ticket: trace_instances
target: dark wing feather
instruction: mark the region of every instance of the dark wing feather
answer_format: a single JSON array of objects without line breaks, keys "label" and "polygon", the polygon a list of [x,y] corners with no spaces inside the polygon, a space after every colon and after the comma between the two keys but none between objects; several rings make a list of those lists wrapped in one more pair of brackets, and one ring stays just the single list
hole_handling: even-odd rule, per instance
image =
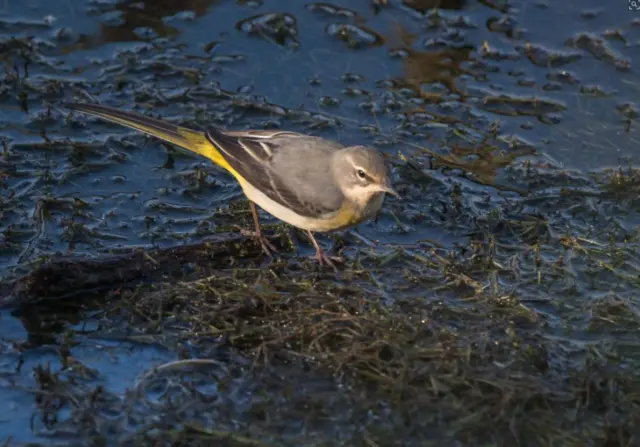
[{"label": "dark wing feather", "polygon": [[272,160],[281,146],[274,143],[281,137],[288,137],[293,140],[303,136],[289,132],[272,132],[271,134],[256,132],[255,135],[248,132],[225,132],[215,129],[210,129],[206,134],[208,139],[216,146],[230,166],[253,186],[264,193],[269,198],[302,216],[316,218],[335,210],[303,199],[294,191],[287,186],[272,168]]}]

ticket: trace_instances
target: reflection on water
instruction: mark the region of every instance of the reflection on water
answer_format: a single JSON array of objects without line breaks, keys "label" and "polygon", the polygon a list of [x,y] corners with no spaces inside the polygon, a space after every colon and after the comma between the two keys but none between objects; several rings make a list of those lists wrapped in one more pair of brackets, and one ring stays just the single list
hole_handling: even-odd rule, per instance
[{"label": "reflection on water", "polygon": [[284,13],[265,13],[252,16],[239,21],[236,25],[236,29],[251,35],[257,35],[262,37],[279,45],[283,45],[290,44],[297,47],[298,41],[298,29],[296,19],[293,15]]},{"label": "reflection on water", "polygon": [[147,41],[157,37],[176,37],[180,32],[168,19],[173,17],[184,20],[191,20],[203,16],[217,0],[128,0],[123,2],[106,4],[100,3],[93,9],[93,13],[103,18],[99,24],[99,30],[94,34],[80,36],[77,42],[65,48],[65,51],[82,50],[96,48],[108,43]]},{"label": "reflection on water", "polygon": [[401,41],[400,48],[393,51],[403,58],[403,79],[398,81],[412,88],[425,99],[436,102],[440,100],[441,94],[433,95],[423,90],[423,86],[430,84],[439,83],[446,87],[450,92],[460,95],[460,100],[464,100],[464,94],[455,84],[456,79],[465,74],[469,74],[468,70],[463,67],[464,63],[469,61],[470,54],[474,51],[475,47],[468,45],[456,47],[442,45],[443,48],[436,51],[430,51],[418,50],[412,47],[416,40],[416,35],[407,30],[403,25],[397,23],[395,39]]},{"label": "reflection on water", "polygon": [[437,169],[440,166],[446,166],[450,168],[458,168],[462,169],[466,172],[472,173],[477,181],[484,184],[498,186],[494,183],[500,170],[509,166],[520,157],[534,154],[535,150],[530,147],[524,147],[520,149],[507,151],[503,150],[493,141],[483,141],[472,147],[467,147],[460,145],[452,145],[450,155],[444,156],[433,162],[433,168]]},{"label": "reflection on water", "polygon": [[42,306],[37,306],[25,305],[11,312],[11,315],[20,321],[26,333],[26,342],[30,347],[50,345],[56,345],[58,336],[68,328],[70,324],[77,324],[83,317],[80,313],[76,312],[72,314],[66,313],[62,307],[55,310],[46,308]]},{"label": "reflection on water", "polygon": [[433,52],[426,52],[407,49],[407,56],[405,57],[403,66],[405,75],[405,81],[419,91],[422,92],[422,86],[426,84],[440,83],[446,87],[449,91],[460,95],[463,100],[464,94],[455,84],[455,80],[460,76],[469,72],[461,65],[468,60],[469,54],[473,51],[473,47],[464,47],[462,48],[453,48],[445,50]]},{"label": "reflection on water", "polygon": [[[450,44],[433,45],[438,49],[428,51],[415,49],[417,36],[408,30],[401,24],[397,22],[395,39],[402,43],[394,51],[403,58],[403,77],[396,80],[398,84],[413,89],[424,101],[424,105],[405,111],[405,116],[414,121],[419,121],[421,116],[433,121],[435,117],[426,106],[430,104],[437,104],[447,101],[466,102],[467,96],[455,82],[463,75],[475,75],[467,66],[473,61],[472,55],[476,49],[473,45],[454,46]],[[535,154],[535,148],[528,146],[507,148],[493,139],[498,133],[497,126],[494,133],[488,132],[482,140],[458,134],[456,140],[450,140],[447,154],[441,154],[424,149],[432,156],[432,169],[444,167],[450,169],[459,169],[472,174],[479,183],[499,187],[495,182],[500,170],[508,166],[520,157]],[[446,115],[438,117],[440,122],[454,123],[455,119]],[[443,93],[441,89],[432,90],[439,84],[449,91]],[[459,95],[454,100],[449,94]]]}]

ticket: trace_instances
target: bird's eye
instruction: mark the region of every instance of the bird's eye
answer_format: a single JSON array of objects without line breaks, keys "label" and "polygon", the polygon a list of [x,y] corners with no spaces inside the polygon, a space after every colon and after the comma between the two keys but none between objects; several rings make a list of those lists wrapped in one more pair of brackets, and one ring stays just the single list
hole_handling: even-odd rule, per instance
[{"label": "bird's eye", "polygon": [[357,174],[361,179],[362,179],[366,178],[366,174],[364,170],[360,169],[358,169]]}]

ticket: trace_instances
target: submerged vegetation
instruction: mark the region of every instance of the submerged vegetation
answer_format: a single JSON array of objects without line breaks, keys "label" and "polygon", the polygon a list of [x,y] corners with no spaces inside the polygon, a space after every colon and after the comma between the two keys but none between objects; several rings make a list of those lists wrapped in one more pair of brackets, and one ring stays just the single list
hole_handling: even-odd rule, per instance
[{"label": "submerged vegetation", "polygon": [[[640,277],[637,262],[638,233],[624,228],[635,198],[628,193],[640,185],[640,173],[635,170],[609,170],[590,175],[520,164],[507,169],[527,184],[530,195],[503,201],[484,214],[470,204],[444,182],[429,185],[433,201],[448,208],[443,226],[471,234],[470,243],[446,248],[427,241],[409,245],[381,244],[349,253],[351,262],[336,275],[311,263],[298,263],[293,253],[284,252],[283,258],[264,265],[259,248],[235,236],[222,236],[211,246],[224,248],[204,256],[201,248],[152,250],[135,262],[126,254],[95,260],[85,268],[96,276],[111,279],[111,292],[89,299],[63,295],[82,287],[91,276],[58,260],[41,267],[19,282],[20,299],[50,294],[44,303],[20,306],[21,312],[64,307],[67,312],[101,309],[85,323],[95,322],[94,330],[65,330],[58,347],[61,368],[36,367],[38,415],[42,432],[98,442],[116,434],[121,444],[204,445],[221,440],[233,445],[324,445],[339,442],[355,445],[421,445],[457,441],[467,445],[580,445],[586,443],[632,445],[637,442],[639,366],[634,340],[638,335],[640,319],[633,291]],[[146,345],[177,352],[180,359],[153,367],[122,395],[99,385],[101,374],[74,357],[74,348],[91,347],[108,356],[114,342],[127,346]],[[125,285],[118,268],[131,272],[144,265],[158,273],[143,276],[153,283]],[[36,277],[38,289],[23,287]]]},{"label": "submerged vegetation", "polygon": [[[507,50],[459,45],[465,30],[477,29],[473,19],[445,9],[420,8],[419,2],[404,2],[402,8],[375,1],[377,16],[401,12],[422,25],[423,42],[404,28],[391,37],[364,18],[374,14],[313,2],[284,14],[241,3],[220,8],[223,15],[239,9],[235,33],[277,58],[295,58],[309,42],[303,22],[318,19],[342,70],[339,76],[308,76],[297,59],[276,87],[266,82],[258,95],[247,71],[254,60],[263,78],[272,74],[261,59],[214,40],[201,47],[181,47],[178,23],[196,18],[176,12],[161,26],[133,33],[126,21],[138,24],[135,8],[127,6],[114,22],[117,3],[97,2],[88,11],[105,21],[101,36],[78,36],[62,27],[50,37],[6,37],[0,43],[4,65],[0,101],[14,111],[2,129],[1,204],[4,279],[0,283],[0,306],[26,329],[26,338],[0,340],[0,391],[21,391],[30,409],[31,445],[65,442],[74,445],[211,445],[250,446],[317,445],[629,446],[638,444],[640,417],[640,311],[637,293],[640,277],[638,217],[640,170],[623,158],[614,168],[568,169],[554,159],[551,145],[516,136],[503,119],[517,119],[522,131],[561,124],[572,107],[554,95],[496,92],[486,86],[505,63],[524,62],[546,74],[545,93],[569,89],[585,101],[607,99],[565,68],[590,58],[609,69],[627,71],[630,63],[610,47],[616,33],[576,34],[561,51],[530,43]],[[336,274],[303,257],[308,248],[297,230],[264,217],[281,253],[271,260],[236,230],[251,225],[250,212],[235,182],[200,159],[92,118],[68,113],[60,104],[72,99],[129,107],[191,126],[279,127],[367,142],[386,152],[402,200],[388,200],[379,219],[354,232],[322,236],[322,242],[348,259]],[[554,142],[558,154],[594,151],[606,143],[596,118]],[[141,36],[138,43],[85,65],[64,56],[93,48],[120,28],[128,40]],[[486,22],[491,31],[518,41],[523,34],[507,6],[482,1],[483,8],[503,14]],[[616,132],[633,135],[635,105],[627,102],[614,108]],[[370,74],[381,64],[366,53],[373,50],[404,75]],[[509,80],[526,89],[537,82],[511,69]],[[21,23],[20,27],[50,30],[50,23]],[[157,11],[150,7],[143,21],[148,27]],[[5,442],[13,446],[16,429]],[[206,17],[201,3],[195,15]]]}]

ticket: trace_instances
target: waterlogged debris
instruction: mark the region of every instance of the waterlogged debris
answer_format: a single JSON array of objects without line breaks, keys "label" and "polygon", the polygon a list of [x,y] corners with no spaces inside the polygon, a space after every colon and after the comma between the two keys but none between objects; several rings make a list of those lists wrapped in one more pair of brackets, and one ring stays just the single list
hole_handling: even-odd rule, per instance
[{"label": "waterlogged debris", "polygon": [[5,66],[4,72],[6,85],[8,80],[17,81],[23,78],[29,77],[29,68],[34,65],[51,69],[51,71],[57,73],[61,70],[63,66],[53,59],[45,55],[56,49],[56,45],[52,42],[44,39],[29,37],[9,37],[7,38],[0,38],[0,55],[5,62],[10,60],[14,63]]},{"label": "waterlogged debris", "polygon": [[378,46],[384,44],[384,39],[374,31],[361,25],[347,24],[331,24],[326,27],[326,33],[330,36],[338,39],[346,43],[349,48],[361,48]]},{"label": "waterlogged debris", "polygon": [[376,15],[381,11],[382,7],[384,7],[388,5],[388,0],[371,0],[373,12],[375,16]]},{"label": "waterlogged debris", "polygon": [[574,85],[579,83],[578,79],[576,78],[574,74],[568,71],[562,70],[558,70],[560,71],[555,71],[547,74],[547,80],[552,81],[560,82],[571,85]]},{"label": "waterlogged debris", "polygon": [[570,47],[583,49],[589,52],[593,56],[612,65],[617,69],[622,71],[626,71],[630,69],[630,61],[618,57],[615,53],[603,39],[590,33],[580,33],[567,41],[566,45]]},{"label": "waterlogged debris", "polygon": [[393,79],[384,79],[380,80],[378,80],[375,84],[377,88],[386,89],[397,89],[402,87],[402,85],[401,81]]},{"label": "waterlogged debris", "polygon": [[179,21],[188,22],[186,21],[191,21],[195,20],[197,14],[193,11],[182,11],[172,16],[162,18],[165,23],[169,23]]},{"label": "waterlogged debris", "polygon": [[487,20],[487,27],[490,31],[503,34],[511,39],[521,39],[523,35],[523,30],[517,27],[517,23],[514,17],[507,15],[505,15],[500,18],[491,18]]},{"label": "waterlogged debris", "polygon": [[425,40],[423,46],[424,48],[429,50],[448,49],[458,47],[467,40],[466,35],[462,30],[448,29],[435,37]]},{"label": "waterlogged debris", "polygon": [[557,113],[566,110],[566,106],[564,104],[547,99],[537,98],[524,98],[507,95],[501,95],[499,96],[487,96],[483,98],[482,107],[487,111],[501,115],[508,116],[540,116],[552,113]]},{"label": "waterlogged debris", "polygon": [[562,116],[561,114],[553,113],[547,113],[549,114],[540,115],[539,118],[540,122],[544,124],[559,124],[562,120]]},{"label": "waterlogged debris", "polygon": [[409,50],[404,48],[399,48],[397,49],[393,49],[388,52],[389,57],[394,58],[405,58],[409,56],[410,54]]},{"label": "waterlogged debris", "polygon": [[312,129],[319,128],[330,128],[339,126],[341,123],[335,118],[331,116],[320,113],[313,113],[307,110],[301,109],[289,109],[286,116],[296,124],[303,124],[308,126]]},{"label": "waterlogged debris", "polygon": [[101,18],[101,23],[106,26],[113,27],[117,27],[121,26],[125,24],[124,11],[120,10],[113,10],[115,11],[110,11],[104,14]]},{"label": "waterlogged debris", "polygon": [[492,48],[487,41],[483,41],[481,46],[480,53],[484,59],[497,61],[506,60],[520,60],[520,55],[515,52],[509,52]]},{"label": "waterlogged debris", "polygon": [[454,33],[454,34],[463,35],[463,30],[477,29],[478,27],[471,18],[461,15],[451,15],[443,13],[440,9],[434,9],[427,12],[426,17],[428,22],[427,26],[429,30],[436,31],[441,34],[441,36]]},{"label": "waterlogged debris", "polygon": [[152,40],[160,36],[153,28],[149,27],[138,27],[133,30],[133,33],[140,38],[144,40]]},{"label": "waterlogged debris", "polygon": [[523,70],[518,69],[514,69],[507,72],[507,75],[511,77],[518,78],[526,75],[528,73]]},{"label": "waterlogged debris", "polygon": [[472,20],[470,17],[462,15],[458,15],[456,16],[448,17],[446,20],[446,25],[449,27],[463,29],[477,29],[478,27]]},{"label": "waterlogged debris", "polygon": [[[460,444],[469,439],[489,439],[500,445],[517,445],[519,439],[529,439],[542,428],[585,445],[593,438],[568,410],[578,407],[593,415],[618,411],[618,402],[610,399],[613,387],[623,399],[634,398],[639,381],[624,365],[606,361],[614,352],[598,345],[596,354],[586,346],[584,363],[569,363],[580,351],[566,352],[547,336],[549,319],[539,315],[533,305],[564,306],[573,312],[562,322],[595,322],[613,329],[635,330],[640,322],[632,289],[613,298],[583,294],[592,278],[600,290],[610,290],[598,279],[612,270],[626,282],[637,280],[636,241],[602,235],[568,226],[562,211],[573,206],[577,218],[598,224],[590,210],[579,211],[584,198],[571,199],[551,187],[565,187],[573,177],[521,165],[512,175],[550,187],[539,200],[555,205],[549,212],[514,198],[493,204],[467,189],[462,192],[434,175],[414,180],[412,186],[429,185],[433,211],[410,210],[409,218],[392,213],[412,225],[455,225],[458,204],[473,223],[463,246],[441,247],[430,239],[381,252],[362,250],[362,265],[348,271],[340,281],[272,262],[268,279],[258,270],[260,249],[248,238],[165,249],[152,248],[98,259],[65,258],[38,264],[32,273],[15,281],[9,293],[17,304],[100,288],[114,291],[99,304],[100,334],[122,334],[123,319],[150,343],[162,340],[174,349],[188,339],[196,351],[214,349],[220,371],[193,379],[186,367],[173,370],[176,361],[149,370],[128,396],[98,394],[83,381],[77,366],[47,375],[38,369],[39,397],[46,384],[55,383],[59,391],[50,407],[57,410],[61,396],[74,402],[92,402],[97,412],[109,412],[117,423],[170,413],[178,424],[191,424],[190,416],[175,410],[176,402],[194,407],[213,423],[190,428],[189,434],[210,440],[237,439],[239,418],[216,398],[194,392],[193,385],[217,380],[214,397],[256,396],[255,389],[263,389],[258,416],[256,404],[242,427],[252,427],[252,439],[240,437],[236,445],[266,445],[273,437],[274,417],[279,426],[315,424],[327,417],[307,409],[332,406],[332,416],[343,407],[358,417],[346,419],[347,428],[355,427],[381,401],[385,415],[408,411],[401,424],[382,419],[391,427],[376,437],[378,418],[365,427],[377,445],[386,445],[392,436],[402,445],[425,445],[429,441],[416,436],[443,436],[437,423],[442,417],[461,422]],[[91,422],[101,436],[111,435],[144,445],[152,434],[110,433],[99,420]],[[149,379],[157,385],[172,382],[174,399],[156,399]],[[160,314],[176,328],[175,341],[157,332]],[[81,431],[85,424],[53,425],[57,435]],[[247,388],[234,388],[253,360],[255,374],[249,375]],[[621,431],[631,432],[636,411],[623,420]],[[560,380],[547,372],[550,360],[559,365]],[[147,288],[124,283],[142,279],[153,283]],[[405,161],[404,168],[419,173],[423,166]],[[552,445],[557,436],[541,437],[538,445]],[[277,402],[290,402],[292,395],[299,412]],[[411,391],[398,400],[398,384]],[[223,373],[225,368],[240,370],[228,379]],[[530,413],[543,422],[532,429]],[[218,357],[218,343],[231,354]],[[585,404],[585,386],[590,386],[590,402]],[[383,288],[398,302],[384,299]],[[87,309],[85,292],[78,308]],[[562,237],[564,228],[572,228],[571,236]],[[278,376],[263,371],[278,368]],[[565,371],[559,360],[572,364]],[[168,382],[154,382],[163,374]],[[261,424],[269,411],[268,423]]]},{"label": "waterlogged debris", "polygon": [[346,96],[351,97],[370,96],[370,94],[368,91],[357,88],[356,88],[348,87],[350,88],[342,89],[341,93]]},{"label": "waterlogged debris", "polygon": [[329,96],[323,96],[318,99],[318,104],[323,107],[333,107],[339,105],[340,105],[341,102],[339,98],[337,98]]},{"label": "waterlogged debris", "polygon": [[262,0],[237,0],[237,3],[244,6],[250,7],[256,9],[260,8],[263,5],[264,1]]},{"label": "waterlogged debris", "polygon": [[271,115],[284,116],[288,113],[287,109],[279,105],[268,102],[264,97],[255,95],[242,96],[238,95],[231,98],[232,100],[231,104],[235,107],[251,110],[261,111]]},{"label": "waterlogged debris", "polygon": [[314,2],[308,3],[305,7],[309,10],[315,12],[322,13],[326,15],[342,17],[351,18],[358,18],[358,14],[352,10],[338,6],[329,3],[321,2]]},{"label": "waterlogged debris", "polygon": [[625,45],[628,44],[628,41],[624,34],[619,30],[615,29],[613,30],[605,30],[602,34],[602,35],[605,39],[610,40],[619,41],[625,44]]},{"label": "waterlogged debris", "polygon": [[266,13],[247,18],[240,21],[236,24],[236,29],[251,35],[257,35],[280,45],[284,45],[288,44],[298,46],[298,32],[297,23],[295,17],[286,13]]},{"label": "waterlogged debris", "polygon": [[77,39],[78,36],[74,33],[72,29],[64,27],[63,28],[59,28],[55,30],[52,34],[53,38],[58,42],[64,43],[68,43]]},{"label": "waterlogged debris", "polygon": [[382,111],[381,107],[380,106],[377,101],[368,100],[362,102],[358,104],[358,108],[363,111],[374,116],[381,113]]},{"label": "waterlogged debris", "polygon": [[275,119],[267,119],[261,122],[260,125],[261,125],[263,129],[279,129],[283,127],[283,124],[281,120],[277,118],[273,118]]},{"label": "waterlogged debris", "polygon": [[30,29],[42,29],[51,28],[52,24],[57,20],[52,16],[47,16],[40,20],[2,19],[0,19],[0,32],[23,32]]},{"label": "waterlogged debris", "polygon": [[496,10],[504,14],[508,13],[509,11],[509,1],[507,0],[479,0],[479,3]]},{"label": "waterlogged debris", "polygon": [[533,78],[522,78],[517,81],[517,85],[519,86],[526,87],[531,87],[535,85],[536,83],[535,79]]},{"label": "waterlogged debris", "polygon": [[605,330],[605,329],[623,334],[636,329],[640,324],[640,309],[635,305],[634,300],[613,295],[607,295],[609,296],[596,298],[593,303],[590,304],[592,316],[588,330],[593,332]]},{"label": "waterlogged debris", "polygon": [[561,84],[557,82],[550,82],[542,86],[542,90],[545,91],[558,91],[562,90],[562,84]]},{"label": "waterlogged debris", "polygon": [[145,208],[154,212],[178,212],[187,213],[204,214],[208,214],[212,211],[207,208],[198,208],[194,206],[176,204],[174,203],[164,202],[156,199],[152,199],[147,201],[144,206]]},{"label": "waterlogged debris", "polygon": [[342,81],[346,83],[356,83],[363,82],[365,78],[361,75],[354,73],[346,72],[348,73],[344,73],[341,77]]},{"label": "waterlogged debris", "polygon": [[245,60],[246,60],[246,56],[238,54],[231,54],[227,55],[224,55],[214,56],[211,58],[211,62],[220,63],[230,63],[241,62]]},{"label": "waterlogged debris", "polygon": [[310,119],[310,118],[312,114],[307,110],[303,109],[299,108],[301,109],[288,109],[286,117],[294,122],[303,122]]},{"label": "waterlogged debris", "polygon": [[624,117],[628,119],[635,119],[639,116],[638,112],[638,108],[636,104],[630,102],[626,102],[616,106],[616,110]]},{"label": "waterlogged debris", "polygon": [[572,52],[572,53],[553,50],[541,45],[526,43],[522,51],[531,62],[535,65],[547,68],[556,68],[571,63],[579,61],[582,57],[579,53]]},{"label": "waterlogged debris", "polygon": [[607,97],[610,95],[600,86],[596,85],[581,85],[580,88],[580,93],[589,96],[602,98]]},{"label": "waterlogged debris", "polygon": [[311,114],[310,120],[308,123],[311,128],[334,128],[340,126],[340,123],[337,118],[327,115],[319,113]]},{"label": "waterlogged debris", "polygon": [[601,15],[602,11],[603,10],[599,10],[589,9],[590,10],[585,10],[581,12],[580,17],[584,19],[591,20],[596,18]]},{"label": "waterlogged debris", "polygon": [[221,43],[220,41],[211,41],[204,45],[204,48],[203,48],[206,53],[209,53],[216,49]]}]

